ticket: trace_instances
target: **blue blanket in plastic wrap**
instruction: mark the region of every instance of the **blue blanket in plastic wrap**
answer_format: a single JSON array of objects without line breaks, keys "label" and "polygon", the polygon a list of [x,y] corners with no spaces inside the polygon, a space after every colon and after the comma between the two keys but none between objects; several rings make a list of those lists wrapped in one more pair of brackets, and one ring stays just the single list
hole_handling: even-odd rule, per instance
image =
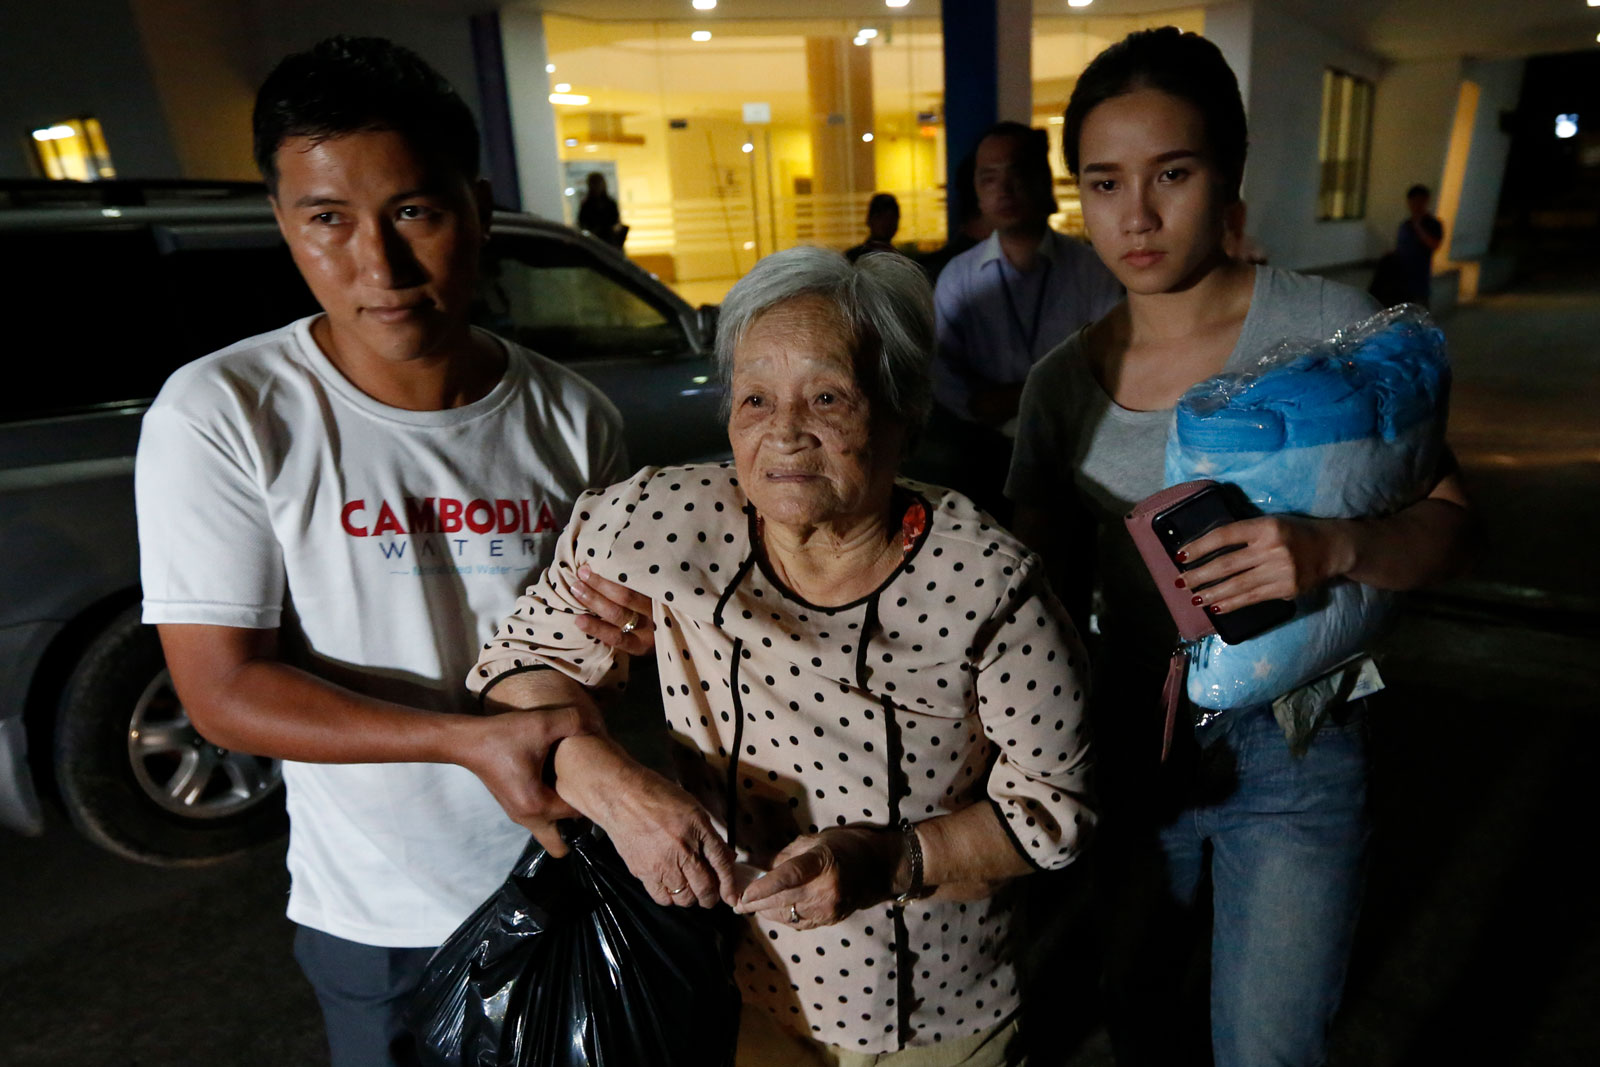
[{"label": "blue blanket in plastic wrap", "polygon": [[[1443,336],[1419,307],[1405,305],[1378,314],[1319,344],[1282,344],[1250,371],[1218,376],[1193,386],[1180,400],[1164,460],[1167,485],[1204,477],[1237,485],[1264,513],[1286,513],[1325,518],[1383,516],[1421,499],[1432,487],[1443,445],[1450,375]],[[1394,594],[1343,579],[1300,599],[1294,619],[1232,647],[1213,634],[1191,650],[1187,689],[1190,701],[1210,711],[1269,702],[1324,674],[1368,648],[1393,608]]]}]

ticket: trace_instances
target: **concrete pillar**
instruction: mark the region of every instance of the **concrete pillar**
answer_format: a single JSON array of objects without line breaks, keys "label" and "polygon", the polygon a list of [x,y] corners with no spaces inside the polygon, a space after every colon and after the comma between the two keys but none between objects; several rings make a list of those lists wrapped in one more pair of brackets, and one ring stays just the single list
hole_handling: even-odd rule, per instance
[{"label": "concrete pillar", "polygon": [[826,244],[848,239],[861,228],[852,201],[843,198],[871,194],[875,189],[875,148],[862,137],[873,132],[874,118],[870,47],[854,45],[845,37],[807,37],[805,44],[812,158],[812,192],[817,198],[817,238]]},{"label": "concrete pillar", "polygon": [[562,170],[559,157],[555,112],[549,101],[549,79],[545,69],[548,59],[541,12],[506,6],[500,13],[500,29],[505,71],[505,89],[508,100],[521,210],[559,222],[563,219]]},{"label": "concrete pillar", "polygon": [[[947,181],[954,184],[961,160],[973,150],[985,129],[1001,118],[1030,124],[1032,115],[1031,46],[1032,0],[964,0],[944,3],[941,8],[944,56]],[[959,220],[955,217],[957,197],[948,198],[950,232],[954,234]]]}]

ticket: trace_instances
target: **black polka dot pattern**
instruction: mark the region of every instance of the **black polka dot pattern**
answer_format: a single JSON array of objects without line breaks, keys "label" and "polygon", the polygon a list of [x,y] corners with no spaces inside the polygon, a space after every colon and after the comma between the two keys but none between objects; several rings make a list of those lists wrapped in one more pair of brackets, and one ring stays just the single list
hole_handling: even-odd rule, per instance
[{"label": "black polka dot pattern", "polygon": [[[1064,613],[1044,589],[1038,561],[960,496],[904,482],[928,501],[931,527],[923,541],[877,596],[839,607],[807,604],[750,559],[752,520],[730,467],[696,466],[642,471],[630,481],[581,500],[552,565],[484,649],[469,685],[480,690],[519,661],[551,665],[588,684],[606,684],[621,660],[573,627],[570,581],[581,561],[607,576],[622,574],[655,604],[658,662],[670,734],[691,757],[680,761],[682,782],[722,821],[731,809],[739,852],[762,865],[798,835],[844,824],[888,825],[901,816],[919,822],[981,803],[994,805],[1012,844],[1036,867],[1060,867],[1075,858],[1094,817],[1085,803],[1088,754],[1083,712],[1084,654]],[[736,961],[741,992],[787,1028],[862,1053],[891,1051],[899,1046],[898,967],[912,970],[911,1044],[935,1044],[989,1028],[1016,1008],[1016,978],[1005,948],[1006,909],[994,901],[928,901],[906,908],[907,945],[894,945],[895,918],[886,906],[872,907],[828,928],[801,932],[752,920]]]}]

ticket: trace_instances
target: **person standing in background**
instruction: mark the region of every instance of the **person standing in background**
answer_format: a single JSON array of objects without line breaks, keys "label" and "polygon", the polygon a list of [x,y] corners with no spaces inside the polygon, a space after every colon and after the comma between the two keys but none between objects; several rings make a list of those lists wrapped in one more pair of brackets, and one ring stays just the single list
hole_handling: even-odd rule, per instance
[{"label": "person standing in background", "polygon": [[877,193],[870,199],[866,220],[869,231],[868,240],[849,249],[844,253],[848,261],[853,263],[863,255],[874,252],[883,252],[899,254],[892,242],[899,227],[901,213],[898,201],[891,193]]},{"label": "person standing in background", "polygon": [[1003,521],[1009,508],[999,488],[1009,467],[1022,384],[1034,363],[1080,327],[1107,312],[1121,297],[1121,286],[1088,247],[1053,231],[1047,221],[1056,208],[1045,133],[1011,121],[995,124],[980,141],[975,156],[975,185],[980,211],[994,229],[986,240],[954,258],[939,276],[935,297],[938,342],[934,367],[936,408],[928,428],[930,474],[965,493]]},{"label": "person standing in background", "polygon": [[1431,299],[1432,257],[1443,243],[1444,231],[1442,222],[1430,212],[1431,190],[1425,185],[1415,184],[1406,193],[1408,216],[1398,227],[1395,254],[1399,264],[1399,281],[1404,287],[1403,301],[1429,306]]},{"label": "person standing in background", "polygon": [[592,171],[587,178],[587,191],[578,213],[578,227],[619,249],[623,246],[629,228],[620,222],[620,211],[617,203],[608,193],[604,174]]}]

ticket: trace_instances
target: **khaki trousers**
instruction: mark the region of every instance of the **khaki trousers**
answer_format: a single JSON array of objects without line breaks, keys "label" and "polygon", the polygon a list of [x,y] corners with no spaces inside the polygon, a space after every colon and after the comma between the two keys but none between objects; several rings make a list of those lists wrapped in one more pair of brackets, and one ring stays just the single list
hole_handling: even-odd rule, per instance
[{"label": "khaki trousers", "polygon": [[818,1042],[782,1029],[765,1009],[746,1005],[742,1013],[735,1067],[1027,1067],[1026,1057],[1007,1059],[1007,1048],[1020,1029],[1016,1014],[986,1031],[933,1045],[912,1047],[897,1052],[861,1053]]}]

